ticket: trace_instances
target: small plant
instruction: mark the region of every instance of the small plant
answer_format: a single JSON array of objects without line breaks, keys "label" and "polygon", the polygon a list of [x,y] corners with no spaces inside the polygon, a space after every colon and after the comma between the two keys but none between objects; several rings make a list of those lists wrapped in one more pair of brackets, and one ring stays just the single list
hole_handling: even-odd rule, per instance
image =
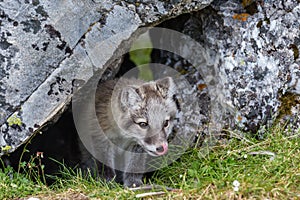
[{"label": "small plant", "polygon": [[11,166],[7,166],[3,169],[0,168],[0,199],[18,199],[21,197],[26,197],[30,195],[40,193],[41,191],[45,193],[49,189],[43,184],[38,184],[30,179],[24,174],[15,172],[15,171]]},{"label": "small plant", "polygon": [[36,152],[36,154],[35,155],[31,155],[30,159],[28,162],[22,161],[19,165],[19,166],[23,171],[27,178],[35,181],[39,183],[41,183],[46,184],[46,180],[44,170],[45,166],[42,164],[43,152]]}]

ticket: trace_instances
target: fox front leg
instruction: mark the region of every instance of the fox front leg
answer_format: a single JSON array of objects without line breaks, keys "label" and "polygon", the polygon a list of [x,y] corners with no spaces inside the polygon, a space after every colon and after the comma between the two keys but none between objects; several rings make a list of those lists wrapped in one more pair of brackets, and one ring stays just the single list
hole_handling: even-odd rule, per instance
[{"label": "fox front leg", "polygon": [[135,146],[131,152],[127,151],[126,154],[125,159],[126,165],[126,169],[123,174],[123,183],[125,187],[138,187],[142,185],[143,183],[142,178],[143,180],[143,175],[146,171],[146,155],[145,153],[140,146]]},{"label": "fox front leg", "polygon": [[115,180],[116,176],[115,165],[115,152],[113,148],[113,146],[110,141],[104,140],[102,140],[102,137],[96,137],[98,138],[93,138],[95,143],[99,144],[94,148],[94,150],[96,159],[98,159],[98,172],[100,176],[101,177],[107,181],[109,182],[110,181]]},{"label": "fox front leg", "polygon": [[134,187],[138,187],[142,185],[143,185],[143,180],[142,182],[143,174],[141,173],[131,173],[125,172],[123,176],[123,181],[124,186],[130,188]]}]

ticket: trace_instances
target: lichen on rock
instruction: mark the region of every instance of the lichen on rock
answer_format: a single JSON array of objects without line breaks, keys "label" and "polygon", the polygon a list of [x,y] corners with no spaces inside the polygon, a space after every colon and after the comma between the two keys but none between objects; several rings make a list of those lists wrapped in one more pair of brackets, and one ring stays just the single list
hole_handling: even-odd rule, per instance
[{"label": "lichen on rock", "polygon": [[[196,40],[203,46],[202,51],[191,50],[189,56],[200,59],[197,70],[201,72],[202,80],[207,80],[211,106],[210,129],[218,135],[224,129],[236,129],[248,132],[257,133],[258,137],[263,137],[265,130],[273,125],[280,112],[280,106],[285,103],[279,99],[286,93],[299,93],[299,54],[298,50],[299,46],[300,24],[299,20],[300,14],[300,6],[297,0],[280,1],[233,1],[214,1],[211,6],[198,12],[191,14],[188,19],[169,21],[166,28],[176,28]],[[176,56],[166,54],[158,60],[165,60],[176,59]],[[178,45],[178,40],[172,45]],[[189,46],[190,50],[195,47]]]},{"label": "lichen on rock", "polygon": [[[76,83],[85,83],[92,77],[103,73],[109,66],[114,75],[121,62],[123,54],[129,48],[138,28],[141,26],[157,24],[171,17],[187,12],[196,11],[208,5],[213,0],[202,0],[178,2],[153,0],[149,1],[114,1],[110,0],[100,1],[41,1],[37,0],[23,1],[13,0],[0,2],[0,25],[1,29],[0,50],[0,61],[1,65],[0,74],[0,146],[12,146],[8,152],[13,151],[36,132],[48,123],[57,119],[67,106],[73,94],[81,85],[75,87]],[[14,125],[8,127],[7,120],[11,123],[20,122],[8,117],[17,115],[22,121],[22,127],[15,129]],[[110,37],[111,42],[106,47],[100,44]]]},{"label": "lichen on rock", "polygon": [[16,114],[15,114],[11,116],[7,119],[8,126],[14,126],[12,125],[21,126],[22,124],[22,119],[21,121],[20,117],[16,116]]}]

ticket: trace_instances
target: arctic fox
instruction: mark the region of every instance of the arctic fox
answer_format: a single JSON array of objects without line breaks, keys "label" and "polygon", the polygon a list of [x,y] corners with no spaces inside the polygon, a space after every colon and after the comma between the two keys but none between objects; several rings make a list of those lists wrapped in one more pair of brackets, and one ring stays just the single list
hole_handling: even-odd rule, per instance
[{"label": "arctic fox", "polygon": [[122,78],[118,80],[107,81],[98,85],[95,97],[95,107],[97,119],[102,130],[92,141],[95,153],[100,160],[104,167],[101,168],[103,176],[108,180],[116,179],[123,183],[126,187],[138,186],[142,184],[142,178],[147,166],[147,156],[162,156],[168,153],[168,137],[172,131],[173,127],[173,122],[178,111],[175,96],[176,87],[171,77],[167,77],[154,81],[146,82],[139,80]]}]

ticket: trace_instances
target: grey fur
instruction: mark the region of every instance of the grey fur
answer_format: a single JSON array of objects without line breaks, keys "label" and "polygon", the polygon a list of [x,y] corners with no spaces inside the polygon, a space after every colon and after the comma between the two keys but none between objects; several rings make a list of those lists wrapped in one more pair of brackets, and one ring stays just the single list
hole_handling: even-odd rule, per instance
[{"label": "grey fur", "polygon": [[[103,176],[108,180],[112,180],[116,177],[128,187],[141,185],[143,174],[147,168],[147,157],[152,156],[160,156],[166,154],[168,147],[167,139],[173,128],[173,120],[177,112],[177,108],[173,98],[176,87],[172,78],[167,77],[156,81],[146,82],[135,79],[128,79],[122,78],[118,80],[109,81],[99,84],[95,96],[95,106],[97,119],[103,132],[93,133],[94,137],[91,140],[93,152],[95,157],[100,159],[101,162],[105,164]],[[117,171],[122,171],[120,175]]]}]

